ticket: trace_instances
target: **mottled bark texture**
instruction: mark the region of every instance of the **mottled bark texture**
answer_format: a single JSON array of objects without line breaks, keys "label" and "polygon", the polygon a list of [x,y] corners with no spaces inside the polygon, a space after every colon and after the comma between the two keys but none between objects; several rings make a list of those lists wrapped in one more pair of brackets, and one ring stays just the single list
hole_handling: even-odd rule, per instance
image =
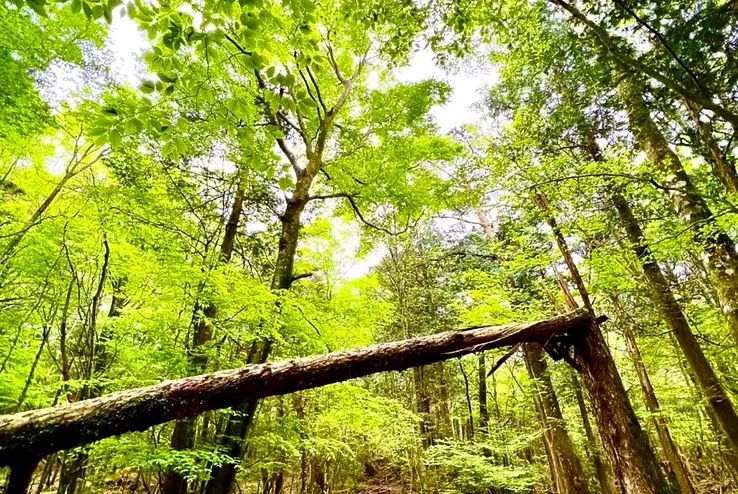
[{"label": "mottled bark texture", "polygon": [[[593,317],[592,327],[574,345],[576,363],[581,370],[582,380],[588,392],[599,432],[621,490],[627,494],[641,494],[672,493],[673,489],[664,476],[648,440],[635,415],[616,367],[599,326]],[[535,199],[553,233],[558,246],[587,311],[593,315],[593,309],[586,287],[563,234],[549,207],[548,202],[543,194],[536,194]]]},{"label": "mottled bark texture", "polygon": [[617,89],[627,112],[631,128],[640,146],[645,152],[652,165],[664,175],[663,186],[685,225],[692,229],[695,242],[703,249],[703,260],[712,277],[726,322],[735,339],[738,341],[738,256],[735,243],[717,223],[711,210],[686,172],[678,156],[672,149],[652,118],[644,97],[646,88],[644,82],[632,74],[625,74]]},{"label": "mottled bark texture", "polygon": [[[595,435],[592,427],[579,378],[575,373],[571,372],[571,382],[575,392],[575,396],[587,439],[587,453],[591,458],[597,477],[600,488],[602,494],[616,494],[615,480],[613,478],[612,470],[605,462],[602,457],[600,446]],[[579,307],[570,290],[568,284],[562,275],[554,268],[558,284],[565,299],[568,308],[573,311],[578,310]]]},{"label": "mottled bark texture", "polygon": [[644,235],[625,197],[614,191],[610,196],[621,222],[633,247],[634,252],[640,261],[642,268],[651,290],[652,296],[678,343],[692,372],[726,435],[729,443],[734,452],[738,452],[738,416],[714,371],[703,352],[687,320],[659,266],[653,257],[645,240]]},{"label": "mottled bark texture", "polygon": [[583,494],[589,492],[587,480],[566,428],[565,424],[544,357],[544,352],[540,344],[534,343],[527,343],[523,345],[523,350],[526,366],[535,386],[539,416],[546,435],[543,439],[550,441],[551,463],[550,467],[556,478],[555,483],[559,494]]}]

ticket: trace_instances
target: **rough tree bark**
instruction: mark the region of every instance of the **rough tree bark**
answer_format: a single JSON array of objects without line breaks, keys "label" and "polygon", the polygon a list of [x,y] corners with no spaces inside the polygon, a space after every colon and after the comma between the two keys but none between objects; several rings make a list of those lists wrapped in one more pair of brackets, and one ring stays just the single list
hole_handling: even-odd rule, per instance
[{"label": "rough tree bark", "polygon": [[[574,357],[581,370],[583,382],[588,391],[597,425],[605,450],[609,457],[621,490],[628,494],[672,493],[673,489],[664,476],[660,468],[647,436],[640,425],[630,403],[616,367],[598,324],[594,321],[591,329],[574,346],[575,352]],[[552,230],[555,239],[587,311],[594,314],[588,292],[565,239],[549,208],[546,198],[541,194],[536,194],[535,200]]]},{"label": "rough tree bark", "polygon": [[[595,435],[589,418],[589,414],[582,391],[582,386],[576,374],[572,371],[571,376],[571,382],[575,392],[575,396],[587,439],[588,450],[587,453],[591,457],[595,470],[602,494],[615,494],[615,482],[612,476],[612,471],[603,460],[600,447]],[[578,304],[574,298],[564,277],[554,268],[556,278],[569,310],[574,311],[579,309]]]},{"label": "rough tree bark", "polygon": [[[660,405],[644,363],[631,326],[626,320],[622,326],[624,338],[629,355],[635,366],[646,406],[651,414],[651,420],[657,432],[662,449],[680,489],[682,494],[695,494],[695,490],[690,477],[689,472],[682,458],[678,447],[672,437],[666,417],[661,414]],[[617,297],[612,295],[611,300],[618,311],[623,315],[627,313]]]},{"label": "rough tree bark", "polygon": [[589,492],[587,480],[566,428],[545,360],[542,347],[536,343],[527,343],[523,345],[523,350],[526,366],[530,375],[534,382],[537,396],[538,396],[542,426],[549,435],[553,460],[552,471],[556,471],[557,478],[558,494],[576,494]]},{"label": "rough tree bark", "polygon": [[242,402],[312,388],[384,371],[401,370],[458,357],[462,355],[525,342],[551,343],[559,337],[568,341],[584,337],[592,321],[591,314],[581,311],[542,321],[494,327],[477,327],[366,347],[276,363],[251,365],[239,369],[222,371],[165,382],[152,386],[119,392],[101,397],[60,406],[0,417],[0,466],[10,466],[13,472],[8,492],[25,492],[29,478],[24,472],[36,465],[42,457],[57,451],[72,448],[126,432],[143,430],[168,421],[196,416],[206,411],[233,406]]},{"label": "rough tree bark", "polygon": [[612,192],[610,197],[617,211],[622,224],[632,245],[633,250],[640,261],[643,271],[650,286],[652,295],[669,327],[672,331],[694,375],[724,431],[733,452],[738,452],[738,416],[712,367],[705,356],[686,318],[660,268],[652,256],[641,229],[626,199],[620,193]]},{"label": "rough tree bark", "polygon": [[738,256],[735,243],[716,223],[713,213],[685,170],[677,154],[673,151],[653,120],[644,99],[646,87],[642,80],[631,74],[625,74],[618,87],[618,91],[627,111],[631,128],[640,146],[645,152],[651,164],[665,175],[664,186],[682,221],[690,228],[694,229],[693,239],[703,249],[703,260],[713,279],[727,325],[734,337],[738,342]]}]

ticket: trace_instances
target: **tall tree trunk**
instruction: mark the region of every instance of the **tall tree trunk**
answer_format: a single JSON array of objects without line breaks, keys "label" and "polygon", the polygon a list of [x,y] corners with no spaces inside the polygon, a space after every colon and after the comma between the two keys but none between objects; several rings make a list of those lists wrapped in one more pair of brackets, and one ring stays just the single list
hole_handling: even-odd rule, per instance
[{"label": "tall tree trunk", "polygon": [[[604,461],[601,455],[600,445],[595,435],[589,418],[589,414],[582,391],[581,384],[576,374],[572,372],[571,377],[572,386],[575,392],[575,396],[587,439],[588,450],[587,453],[591,458],[602,494],[615,494],[616,490],[615,481],[612,476],[612,471]],[[568,308],[573,311],[578,310],[578,304],[574,298],[565,279],[554,266],[555,274],[562,293],[563,294]]]},{"label": "tall tree trunk", "polygon": [[[579,387],[579,382],[575,379],[576,389],[578,398],[582,400],[579,404],[585,429],[592,454],[593,462],[602,492],[606,494],[613,494],[614,481],[611,476],[605,465],[601,460],[596,440],[591,427],[587,413]],[[543,438],[546,445],[546,449],[552,476],[556,477],[556,471],[561,468],[557,466],[556,453],[554,450],[556,442],[551,439],[549,434]],[[477,210],[477,215],[482,226],[486,234],[491,241],[495,241],[495,234],[491,222],[485,213],[481,210]],[[556,272],[558,280],[560,284],[568,305],[571,310],[577,310],[577,305],[559,273]],[[545,430],[547,430],[545,423],[547,415],[556,417],[556,412],[551,411],[547,414],[544,406],[539,397],[537,399],[537,407],[541,408],[538,414],[543,420]],[[558,491],[562,491],[561,481],[554,479],[554,484]],[[544,201],[543,204],[547,211],[548,206],[543,195],[537,200]],[[549,391],[554,400],[556,399],[552,386]],[[564,428],[563,431],[570,446],[572,445]],[[557,400],[555,409],[559,410],[558,417],[561,417],[560,411]],[[575,457],[581,472],[581,463],[578,463],[579,459]],[[566,492],[571,492],[571,486],[565,491]],[[570,460],[567,464],[572,465],[573,461]],[[586,289],[583,296],[587,297]],[[526,363],[529,357],[526,354]],[[586,487],[586,477],[582,476],[585,480]],[[565,445],[565,456],[567,449]]]},{"label": "tall tree trunk", "polygon": [[[362,59],[351,77],[344,77],[337,72],[339,82],[342,87],[341,93],[333,106],[323,114],[314,139],[305,132],[299,132],[304,143],[307,162],[304,167],[299,164],[297,158],[282,138],[277,138],[276,142],[294,170],[296,181],[291,197],[287,199],[287,206],[281,218],[282,227],[279,239],[277,257],[271,287],[273,291],[288,290],[294,281],[293,269],[301,224],[301,215],[310,197],[310,189],[315,178],[322,169],[324,151],[335,125],[335,121],[339,113],[346,104],[353,89],[353,85],[365,64]],[[247,448],[247,436],[258,404],[257,400],[249,400],[238,406],[228,421],[225,434],[221,437],[221,448],[227,454],[237,460],[242,458]],[[211,469],[211,478],[206,487],[206,494],[228,494],[235,480],[235,464],[227,464]],[[253,343],[250,360],[257,362],[266,362],[271,351],[271,340]],[[277,113],[268,108],[268,117],[273,125],[282,126]],[[257,83],[261,91],[268,91],[263,80],[257,73]]]},{"label": "tall tree trunk", "polygon": [[[201,374],[206,370],[208,358],[203,347],[211,341],[213,336],[212,322],[217,316],[217,307],[211,303],[202,306],[196,301],[194,313],[194,332],[188,356],[192,374]],[[218,262],[224,264],[229,262],[232,256],[245,197],[245,186],[239,177],[239,183],[228,218],[225,224],[224,235],[221,242]],[[170,441],[170,447],[174,450],[184,450],[193,448],[195,444],[196,428],[195,417],[176,421]],[[163,494],[187,494],[187,482],[183,476],[174,469],[170,468],[166,472],[162,488]]]},{"label": "tall tree trunk", "polygon": [[[709,402],[700,407],[709,423],[709,429],[714,435],[720,454],[720,459],[730,472],[735,480],[738,473],[738,457],[728,443],[726,448],[727,439],[712,407]],[[687,363],[683,360],[683,353],[673,332],[670,332],[670,339],[673,347],[676,353],[679,369],[684,377],[686,383],[690,384],[693,395],[688,398],[693,399],[700,403],[704,397],[701,387],[694,374]],[[703,433],[700,435],[701,441],[705,441]],[[700,453],[705,450],[700,446]],[[698,414],[698,420],[701,418]]]},{"label": "tall tree trunk", "polygon": [[415,396],[415,409],[420,418],[418,425],[422,441],[423,447],[427,448],[433,445],[434,441],[433,434],[433,428],[431,422],[431,412],[430,399],[426,385],[425,368],[421,367],[415,367],[412,372],[413,380],[413,385]]},{"label": "tall tree trunk", "polygon": [[453,437],[453,433],[451,407],[451,401],[446,370],[444,363],[440,362],[429,367],[433,372],[434,380],[432,385],[438,388],[436,438],[442,438]]},{"label": "tall tree trunk", "polygon": [[[685,463],[682,458],[678,447],[672,437],[666,417],[661,414],[660,405],[641,355],[632,327],[627,321],[623,321],[623,334],[629,356],[633,362],[636,370],[646,406],[651,415],[651,420],[657,432],[664,456],[667,460],[674,476],[681,489],[682,494],[694,494],[695,490]],[[611,299],[617,310],[622,314],[626,314],[625,310],[617,297],[612,295]]]},{"label": "tall tree trunk", "polygon": [[546,417],[541,400],[540,394],[535,392],[533,396],[536,415],[542,427],[542,440],[549,467],[550,479],[553,492],[558,494],[564,490],[564,486],[562,485],[563,477],[558,457],[554,451],[554,441],[552,437],[551,432],[545,425]]},{"label": "tall tree trunk", "polygon": [[[674,491],[663,475],[647,437],[640,425],[630,403],[614,362],[598,324],[595,320],[592,325],[592,329],[574,344],[575,358],[580,367],[584,384],[588,391],[594,414],[604,447],[610,459],[621,488],[626,494],[659,493],[666,493]],[[588,292],[563,235],[555,219],[551,214],[546,197],[536,193],[535,200],[552,230],[556,242],[568,268],[573,281],[588,312],[594,314]]]},{"label": "tall tree trunk", "polygon": [[640,262],[651,289],[652,295],[669,327],[672,331],[695,377],[712,408],[734,452],[738,452],[738,416],[714,371],[699,345],[681,308],[675,298],[658,264],[654,261],[649,248],[645,242],[644,235],[626,199],[620,193],[612,192],[610,197],[618,213],[620,220],[626,231],[634,251]]},{"label": "tall tree trunk", "polygon": [[[277,258],[271,286],[273,291],[288,290],[293,282],[293,269],[301,224],[301,215],[309,198],[308,193],[313,177],[302,175],[291,198],[287,202],[287,207],[281,218],[282,227],[279,239]],[[228,421],[220,443],[223,452],[236,460],[243,458],[247,447],[245,439],[252,423],[258,404],[258,399],[251,399],[237,406]],[[236,466],[233,462],[215,467],[211,470],[211,478],[206,485],[206,494],[228,494],[235,480]],[[271,351],[271,340],[253,342],[249,362],[253,364],[266,362]]]},{"label": "tall tree trunk", "polygon": [[550,435],[552,443],[552,451],[556,459],[560,477],[557,481],[559,488],[559,494],[573,494],[589,492],[587,480],[568,433],[564,425],[564,421],[543,354],[542,346],[535,343],[527,343],[522,346],[527,369],[535,385],[536,393],[539,397],[543,422],[542,426]]},{"label": "tall tree trunk", "polygon": [[710,272],[720,300],[722,310],[728,327],[734,337],[738,342],[738,256],[735,243],[717,224],[712,212],[686,172],[677,154],[673,151],[653,120],[644,99],[645,85],[641,80],[627,73],[619,85],[618,90],[627,111],[631,128],[639,144],[643,149],[652,165],[665,175],[664,186],[679,215],[684,223],[694,230],[693,240],[703,249],[703,260]]}]

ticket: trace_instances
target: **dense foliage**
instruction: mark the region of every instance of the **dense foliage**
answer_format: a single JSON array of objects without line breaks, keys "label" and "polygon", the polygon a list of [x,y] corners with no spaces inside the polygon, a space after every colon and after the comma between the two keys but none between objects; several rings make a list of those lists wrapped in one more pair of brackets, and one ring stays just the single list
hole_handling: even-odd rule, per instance
[{"label": "dense foliage", "polygon": [[[609,447],[607,433],[575,365],[549,359],[538,345],[528,344],[253,402],[105,440],[45,458],[32,475],[32,492],[292,493],[337,492],[500,493],[523,492],[738,492],[738,210],[738,10],[734,1],[550,1],[164,0],[3,0],[0,17],[0,414],[61,405],[185,376],[425,335],[452,329],[541,319],[582,307],[610,318],[600,327],[638,422],[648,437],[641,454],[656,458],[666,490],[638,490]],[[454,104],[465,77],[486,81],[474,111]],[[120,77],[118,52],[143,52],[130,77]],[[444,119],[449,112],[464,112],[468,125],[446,131]],[[435,78],[406,77],[414,71],[435,73]]]}]

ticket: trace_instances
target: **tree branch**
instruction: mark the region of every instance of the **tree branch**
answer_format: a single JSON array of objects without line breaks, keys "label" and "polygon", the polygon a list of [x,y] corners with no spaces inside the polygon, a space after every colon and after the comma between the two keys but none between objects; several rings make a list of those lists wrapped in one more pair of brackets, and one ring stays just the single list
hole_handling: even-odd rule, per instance
[{"label": "tree branch", "polygon": [[323,100],[319,87],[309,66],[306,66],[306,69],[312,83],[314,87],[320,104],[325,112],[327,113],[328,110]]},{"label": "tree branch", "polygon": [[626,11],[635,19],[637,23],[644,27],[654,35],[671,56],[683,69],[688,75],[697,88],[705,95],[709,94],[709,91],[703,86],[694,73],[678,55],[662,34],[643,19],[622,0],[614,0],[614,2]]},{"label": "tree branch", "polygon": [[713,112],[738,128],[738,114],[717,103],[713,102],[711,98],[696,94],[667,76],[641,62],[637,59],[624,53],[616,47],[613,38],[604,28],[587,18],[584,14],[564,0],[547,0],[550,2],[563,8],[573,17],[588,27],[602,46],[625,68],[629,70],[635,70],[650,77],[659,82],[669,89]]}]

